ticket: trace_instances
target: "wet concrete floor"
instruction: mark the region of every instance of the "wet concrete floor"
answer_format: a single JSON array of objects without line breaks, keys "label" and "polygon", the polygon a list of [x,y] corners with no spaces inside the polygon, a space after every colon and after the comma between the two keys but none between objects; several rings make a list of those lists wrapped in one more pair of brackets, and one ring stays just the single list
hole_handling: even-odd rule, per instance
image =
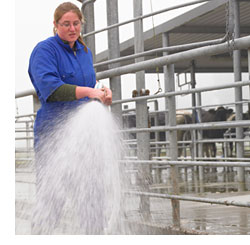
[{"label": "wet concrete floor", "polygon": [[[213,234],[234,235],[239,234],[246,235],[250,235],[250,208],[219,205],[184,201],[180,201],[181,229],[185,230],[189,234]],[[238,191],[235,179],[236,173],[232,172],[225,175],[220,169],[217,173],[208,173],[206,182],[201,186],[196,180],[192,170],[188,170],[189,173],[186,177],[183,171],[180,175],[180,194],[185,196],[204,197],[212,198],[220,200],[232,200],[250,203],[250,182],[248,172],[246,175],[246,183],[244,191]],[[15,183],[16,203],[16,222],[15,227],[17,235],[31,234],[30,217],[35,195],[35,176],[34,172],[30,166],[16,168],[16,179]],[[172,210],[171,201],[167,199],[155,198],[150,198],[150,211],[149,220],[146,221],[149,230],[147,234],[150,234],[150,226],[159,227],[172,227]],[[145,223],[139,211],[139,197],[132,196],[128,196],[124,204],[126,220],[137,223]],[[160,193],[167,193],[170,189],[170,181],[167,171],[162,171],[161,183],[152,183],[151,190]],[[59,234],[67,234],[67,229],[63,231],[59,231]],[[131,188],[136,188],[136,185],[132,182]]]}]

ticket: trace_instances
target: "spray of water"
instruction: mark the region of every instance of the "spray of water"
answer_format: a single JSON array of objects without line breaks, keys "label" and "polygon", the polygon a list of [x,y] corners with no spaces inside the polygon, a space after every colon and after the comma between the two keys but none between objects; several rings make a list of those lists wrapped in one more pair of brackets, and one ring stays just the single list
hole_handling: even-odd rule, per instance
[{"label": "spray of water", "polygon": [[81,106],[61,120],[57,122],[57,126],[43,142],[36,154],[37,188],[36,199],[32,220],[32,234],[55,234],[59,233],[78,234],[115,234],[120,220],[119,214],[121,193],[119,171],[119,159],[121,159],[123,152],[122,140],[120,136],[118,124],[112,115],[105,106],[98,102],[92,101]]}]

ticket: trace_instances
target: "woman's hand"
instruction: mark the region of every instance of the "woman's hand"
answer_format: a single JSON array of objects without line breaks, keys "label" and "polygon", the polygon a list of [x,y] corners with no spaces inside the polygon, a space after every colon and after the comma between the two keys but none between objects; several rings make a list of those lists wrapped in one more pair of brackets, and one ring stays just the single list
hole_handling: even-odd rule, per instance
[{"label": "woman's hand", "polygon": [[101,103],[105,104],[106,97],[106,93],[104,89],[104,88],[99,89],[95,89],[93,88],[90,92],[88,96],[89,98],[94,99],[98,99]]},{"label": "woman's hand", "polygon": [[83,87],[77,86],[76,89],[76,98],[79,99],[80,99],[87,96],[88,97],[92,99],[97,99],[102,103],[108,106],[112,104],[112,91],[108,88],[106,87],[98,89],[87,87]]},{"label": "woman's hand", "polygon": [[109,88],[105,87],[103,89],[105,92],[105,99],[104,104],[108,106],[112,104],[112,92]]},{"label": "woman's hand", "polygon": [[85,87],[77,86],[76,89],[76,98],[79,99],[86,97],[88,97],[92,99],[97,99],[104,104],[105,100],[105,90],[103,89],[96,89],[89,87]]},{"label": "woman's hand", "polygon": [[[112,103],[112,92],[109,88],[105,87],[104,88],[98,89],[93,89],[98,91],[95,92],[97,93],[94,93],[93,97],[88,96],[91,98],[95,98],[99,99],[102,103],[108,106],[110,106]],[[101,94],[100,92],[101,90]]]}]

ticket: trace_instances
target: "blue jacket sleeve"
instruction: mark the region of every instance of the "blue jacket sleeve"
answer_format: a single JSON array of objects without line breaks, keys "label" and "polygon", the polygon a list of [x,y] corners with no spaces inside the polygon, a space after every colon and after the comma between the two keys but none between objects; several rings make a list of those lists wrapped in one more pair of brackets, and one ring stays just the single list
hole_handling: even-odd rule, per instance
[{"label": "blue jacket sleeve", "polygon": [[61,80],[60,75],[58,71],[57,59],[56,54],[52,47],[44,44],[39,44],[34,50],[31,56],[30,60],[29,73],[33,84],[40,99],[46,102],[48,98],[54,91],[65,83]]}]

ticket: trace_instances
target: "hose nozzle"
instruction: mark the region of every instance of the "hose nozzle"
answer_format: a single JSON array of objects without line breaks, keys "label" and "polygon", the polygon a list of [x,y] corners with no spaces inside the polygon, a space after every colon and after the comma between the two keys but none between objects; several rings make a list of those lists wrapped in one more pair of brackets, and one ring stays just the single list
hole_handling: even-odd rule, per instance
[{"label": "hose nozzle", "polygon": [[104,88],[104,84],[103,83],[98,81],[97,83],[96,81],[96,84],[94,88],[96,89],[100,89]]}]

